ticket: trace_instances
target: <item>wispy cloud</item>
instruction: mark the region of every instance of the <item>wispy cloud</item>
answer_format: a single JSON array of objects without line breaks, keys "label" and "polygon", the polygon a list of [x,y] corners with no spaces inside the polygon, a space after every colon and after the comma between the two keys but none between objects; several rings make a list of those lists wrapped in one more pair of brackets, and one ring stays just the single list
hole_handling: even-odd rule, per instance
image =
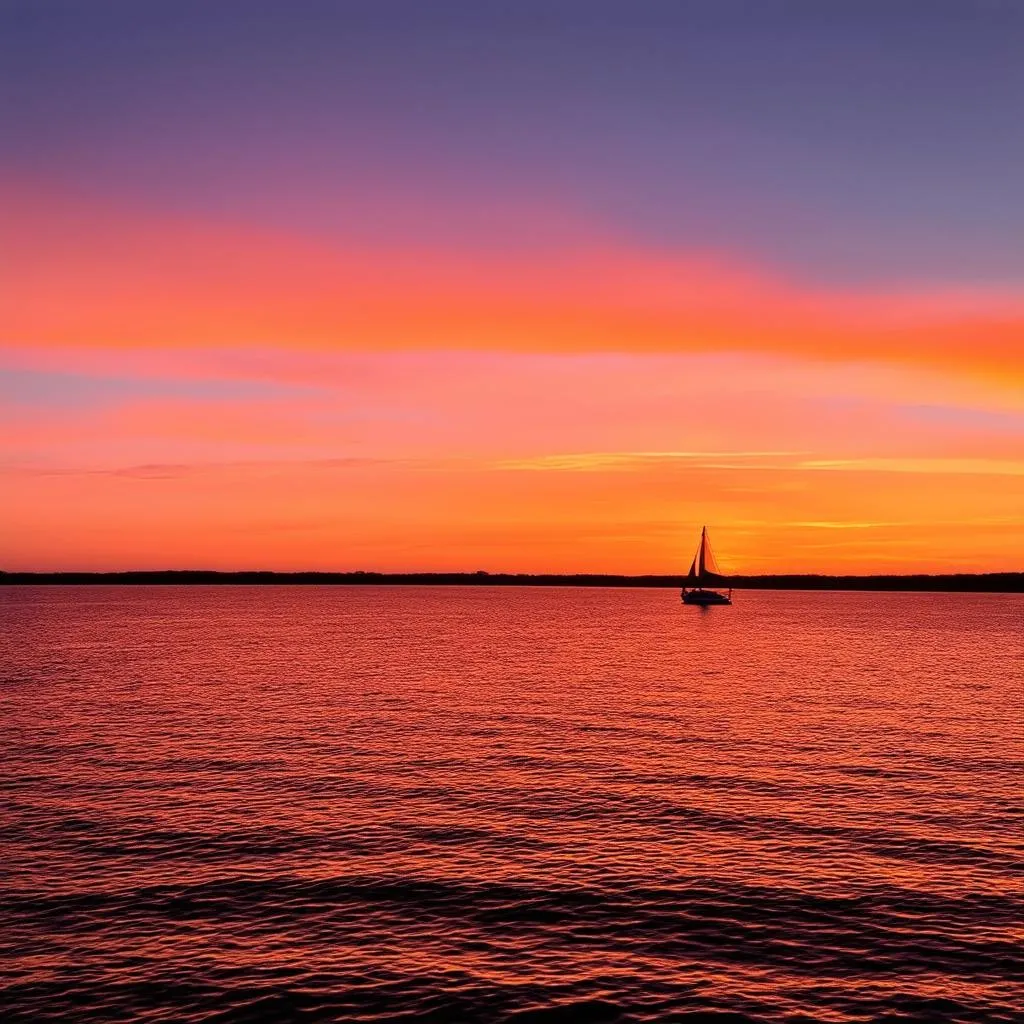
[{"label": "wispy cloud", "polygon": [[171,481],[200,477],[222,478],[239,473],[255,474],[285,471],[291,474],[302,470],[328,472],[384,467],[429,468],[436,463],[419,460],[386,459],[362,457],[343,457],[300,461],[292,459],[286,460],[260,459],[179,463],[158,463],[100,467],[34,464],[23,462],[0,463],[0,476],[25,477],[104,477],[143,481]]},{"label": "wispy cloud", "polygon": [[863,458],[819,459],[802,461],[798,467],[805,470],[897,473],[901,474],[956,475],[1024,476],[1024,461],[981,458],[901,458],[867,457]]},{"label": "wispy cloud", "polygon": [[503,470],[553,472],[591,472],[607,470],[635,470],[658,464],[677,462],[699,465],[704,468],[722,467],[726,468],[789,465],[791,459],[808,453],[783,451],[654,451],[650,452],[599,452],[541,455],[516,459],[501,460],[491,464],[493,468]]},{"label": "wispy cloud", "polygon": [[[978,475],[1013,476],[1024,475],[1024,460],[984,458],[897,457],[805,458],[810,453],[793,451],[714,451],[700,452],[664,451],[660,452],[600,452],[546,455],[498,461],[492,464],[493,468],[504,470],[550,472],[593,472],[613,470],[634,471],[660,464],[681,463],[704,469],[760,469],[771,470],[904,473],[938,475]],[[843,527],[852,527],[858,524],[846,523]]]}]

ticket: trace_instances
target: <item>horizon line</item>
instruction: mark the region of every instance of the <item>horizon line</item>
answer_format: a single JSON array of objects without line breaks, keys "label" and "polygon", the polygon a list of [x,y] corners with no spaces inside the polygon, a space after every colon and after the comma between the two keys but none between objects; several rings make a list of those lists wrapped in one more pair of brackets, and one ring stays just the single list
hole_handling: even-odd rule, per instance
[{"label": "horizon line", "polygon": [[[46,571],[0,571],[0,586],[44,585],[274,585],[327,584],[365,586],[383,585],[468,586],[548,586],[674,588],[684,585],[684,573],[629,575],[602,573],[494,573],[484,570],[465,572],[405,572],[389,573],[366,570],[333,571],[221,570],[170,569],[164,570]],[[868,591],[1024,593],[1024,570],[981,573],[920,573],[855,575],[809,573],[720,576],[714,586],[753,590]]]}]

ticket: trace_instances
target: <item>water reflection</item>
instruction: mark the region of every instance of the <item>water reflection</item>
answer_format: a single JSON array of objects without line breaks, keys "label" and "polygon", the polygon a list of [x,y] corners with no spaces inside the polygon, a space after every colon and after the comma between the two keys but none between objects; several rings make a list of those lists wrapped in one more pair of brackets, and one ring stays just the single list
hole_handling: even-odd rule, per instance
[{"label": "water reflection", "polygon": [[2,711],[5,898],[0,906],[5,1003],[23,1018],[246,1019],[392,1019],[403,1011],[439,1020],[558,1019],[662,1020],[676,1013],[717,1010],[750,1020],[847,1019],[1012,1020],[1020,971],[1012,942],[1021,907],[1019,826],[1021,598],[990,595],[740,593],[731,609],[681,608],[677,591],[292,587],[3,590]]}]

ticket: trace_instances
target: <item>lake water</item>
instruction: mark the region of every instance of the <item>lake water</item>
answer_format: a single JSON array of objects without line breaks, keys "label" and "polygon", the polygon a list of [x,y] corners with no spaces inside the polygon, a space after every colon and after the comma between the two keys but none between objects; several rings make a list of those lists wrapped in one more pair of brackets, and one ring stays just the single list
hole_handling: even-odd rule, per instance
[{"label": "lake water", "polygon": [[1023,864],[1024,599],[1020,596],[741,592],[732,608],[683,608],[675,590],[350,587],[0,588],[0,1015],[6,1021],[407,1021],[1020,1021]]}]

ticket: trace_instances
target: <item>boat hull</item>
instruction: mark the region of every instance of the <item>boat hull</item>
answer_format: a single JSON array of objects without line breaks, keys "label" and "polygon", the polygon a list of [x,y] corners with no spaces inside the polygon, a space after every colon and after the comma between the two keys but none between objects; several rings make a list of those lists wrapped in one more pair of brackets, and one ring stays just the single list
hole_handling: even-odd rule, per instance
[{"label": "boat hull", "polygon": [[682,592],[682,600],[684,604],[703,606],[720,605],[731,605],[731,597],[717,592],[697,589],[699,590],[685,591]]}]

